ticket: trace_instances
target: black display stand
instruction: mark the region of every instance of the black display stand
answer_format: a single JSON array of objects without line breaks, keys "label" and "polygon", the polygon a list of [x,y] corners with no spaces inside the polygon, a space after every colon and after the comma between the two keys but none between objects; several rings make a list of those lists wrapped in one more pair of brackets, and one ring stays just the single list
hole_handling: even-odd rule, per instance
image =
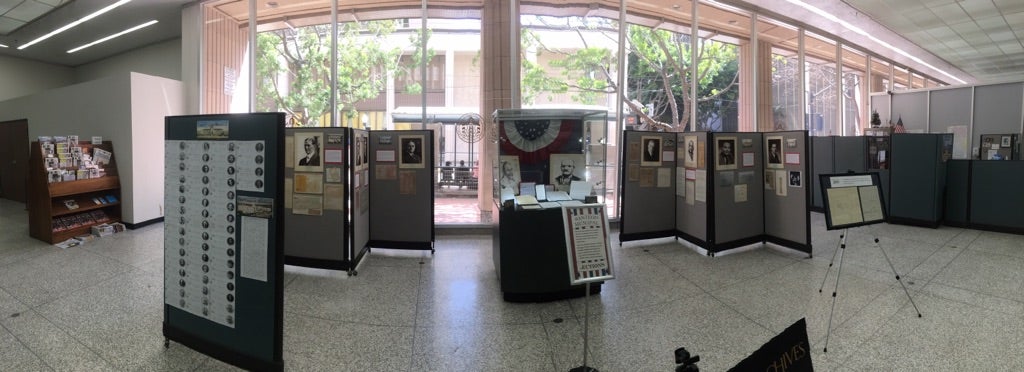
[{"label": "black display stand", "polygon": [[[351,178],[349,150],[351,134],[351,128],[316,127],[312,128],[286,128],[285,151],[285,205],[284,223],[287,234],[285,238],[285,264],[298,266],[348,271],[351,276],[359,262],[353,255],[349,239],[337,237],[348,237],[351,233],[348,221],[349,217]],[[316,161],[304,161],[308,155]]]},{"label": "black display stand", "polygon": [[[512,302],[533,302],[550,301],[568,298],[581,297],[585,295],[586,285],[571,285],[567,254],[562,209],[557,208],[534,210],[518,210],[510,209],[500,211],[501,224],[495,227],[493,250],[494,265],[499,279],[504,300]],[[597,282],[589,287],[592,294],[600,292],[602,282]]]},{"label": "black display stand", "polygon": [[164,240],[165,272],[163,333],[166,347],[173,341],[230,364],[250,370],[282,371],[283,299],[283,159],[285,114],[281,113],[257,113],[166,117],[165,122],[165,204],[167,208]]},{"label": "black display stand", "polygon": [[375,248],[429,250],[434,253],[435,230],[434,219],[434,156],[435,152],[433,130],[413,130],[393,131],[369,131],[369,187],[373,190],[370,196],[370,217],[369,246]]},{"label": "black display stand", "polygon": [[[831,332],[831,327],[839,285],[848,234],[848,229],[887,221],[879,175],[875,173],[851,173],[841,174],[828,174],[820,176],[820,184],[823,191],[827,230],[843,229],[838,246],[831,259],[818,293],[822,293],[837,255],[839,260],[834,289],[832,293],[832,302],[823,352],[827,353],[827,349]],[[877,237],[873,237],[873,243],[882,253],[896,280],[901,286],[917,313],[917,317],[923,317],[921,313]]]}]

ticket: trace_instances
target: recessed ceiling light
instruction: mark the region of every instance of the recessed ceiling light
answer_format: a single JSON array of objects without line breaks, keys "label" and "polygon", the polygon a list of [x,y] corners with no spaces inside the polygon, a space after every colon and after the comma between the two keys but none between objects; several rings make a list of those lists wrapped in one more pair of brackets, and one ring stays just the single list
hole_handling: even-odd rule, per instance
[{"label": "recessed ceiling light", "polygon": [[17,49],[21,50],[40,42],[67,30],[116,8],[132,0],[121,0],[113,4],[103,8],[95,12],[68,24],[43,36],[38,38],[18,47]]},{"label": "recessed ceiling light", "polygon": [[78,51],[115,38],[126,34],[149,26],[159,22],[156,20],[151,20],[151,21],[141,24],[125,30],[105,37],[92,42],[67,51],[67,53],[73,53]]}]

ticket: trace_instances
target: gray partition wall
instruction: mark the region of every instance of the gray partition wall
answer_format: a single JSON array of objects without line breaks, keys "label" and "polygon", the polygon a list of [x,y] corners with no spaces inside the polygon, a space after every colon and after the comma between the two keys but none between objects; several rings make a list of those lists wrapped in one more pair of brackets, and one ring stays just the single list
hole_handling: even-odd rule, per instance
[{"label": "gray partition wall", "polygon": [[812,250],[809,209],[811,194],[808,184],[813,181],[810,177],[811,168],[808,159],[809,140],[806,130],[764,133],[765,142],[776,136],[782,136],[784,147],[784,163],[781,168],[771,167],[767,159],[765,172],[772,175],[770,188],[768,184],[768,176],[764,176],[764,222],[765,240],[811,254]]},{"label": "gray partition wall", "polygon": [[[344,161],[348,146],[349,128],[286,128],[285,147],[285,205],[284,224],[286,233],[284,247],[286,264],[300,266],[342,270],[349,270],[357,264],[352,259],[348,234],[347,166]],[[311,165],[309,160],[304,161],[307,148],[316,158],[316,165]]]},{"label": "gray partition wall", "polygon": [[891,103],[891,119],[894,124],[901,120],[908,131],[919,130],[922,132],[928,132],[928,91],[917,91],[893,95]]},{"label": "gray partition wall", "polygon": [[887,126],[890,122],[895,123],[896,119],[894,118],[890,118],[891,111],[890,110],[890,103],[891,95],[887,94],[872,94],[870,97],[871,109],[873,112],[877,112],[883,126]]},{"label": "gray partition wall", "polygon": [[623,132],[621,184],[620,242],[661,237],[675,236],[676,214],[672,201],[675,197],[676,133],[637,131],[628,130]]},{"label": "gray partition wall", "polygon": [[969,126],[972,121],[971,113],[973,102],[974,87],[960,87],[933,91],[930,93],[929,114],[929,131],[933,133],[947,133],[950,126]]},{"label": "gray partition wall", "polygon": [[[701,187],[707,190],[704,184],[698,186],[696,182],[698,172],[703,173],[706,182],[707,159],[711,149],[708,145],[709,132],[687,132],[685,133],[677,133],[677,141],[679,148],[676,172],[683,172],[681,178],[684,182],[676,184],[675,210],[676,218],[675,227],[677,236],[703,248],[707,249],[708,229],[708,204],[706,199],[698,201],[695,197],[696,188]],[[691,159],[689,146],[692,142],[694,152]]]},{"label": "gray partition wall", "polygon": [[[708,183],[708,197],[711,202],[713,219],[711,245],[714,252],[764,241],[764,191],[765,182],[764,173],[765,145],[763,137],[775,134],[770,132],[764,136],[760,133],[712,133],[711,142],[715,155],[711,163],[713,172],[709,172]],[[736,144],[733,148],[733,164],[722,166],[720,156],[723,140]],[[792,149],[785,147],[785,141],[778,142],[783,152]]]},{"label": "gray partition wall", "polygon": [[[811,153],[810,160],[812,172],[812,181],[818,180],[820,175],[836,173],[833,168],[834,164],[834,136],[810,136],[811,147]],[[808,186],[811,188],[812,196],[810,209],[816,211],[823,211],[823,206],[822,193],[818,182],[807,182]]]},{"label": "gray partition wall", "polygon": [[369,131],[369,184],[372,191],[370,195],[370,246],[376,248],[419,249],[433,251],[434,233],[434,147],[433,130],[405,130],[401,131]]},{"label": "gray partition wall", "polygon": [[852,136],[848,137],[834,137],[834,154],[833,173],[846,173],[851,172],[861,173],[867,170],[867,138],[862,136]]},{"label": "gray partition wall", "polygon": [[892,157],[890,179],[889,222],[937,227],[942,217],[946,177],[945,173],[946,165],[942,155],[946,151],[952,151],[944,148],[947,138],[950,147],[952,143],[952,134],[892,134],[891,139]]},{"label": "gray partition wall", "polygon": [[971,167],[969,220],[972,225],[989,230],[1024,233],[1024,201],[1024,194],[1020,191],[1024,183],[1024,161],[973,161]]},{"label": "gray partition wall", "polygon": [[972,138],[971,150],[980,148],[980,135],[985,134],[1010,133],[1020,133],[1022,129],[1022,121],[1024,117],[1022,113],[1022,105],[1024,105],[1024,83],[1012,83],[981,86],[975,87],[975,93]]}]

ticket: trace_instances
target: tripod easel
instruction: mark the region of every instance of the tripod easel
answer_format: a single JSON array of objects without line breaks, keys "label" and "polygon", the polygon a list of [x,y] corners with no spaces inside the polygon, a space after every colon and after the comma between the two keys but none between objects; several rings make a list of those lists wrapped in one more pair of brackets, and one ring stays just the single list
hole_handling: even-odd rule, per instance
[{"label": "tripod easel", "polygon": [[[836,276],[835,288],[832,293],[832,301],[825,344],[822,352],[827,353],[827,348],[832,328],[831,326],[834,312],[839,283],[841,276],[843,258],[845,254],[846,240],[848,235],[849,229],[844,229],[840,236],[839,247],[835,250],[819,290],[821,294],[835,260],[836,255],[841,251],[844,253],[839,255],[840,258]],[[873,236],[873,243],[882,253],[896,279],[900,284],[914,308],[919,318],[923,316],[921,313],[906,287],[902,281],[900,276],[895,269],[892,263],[884,249],[879,243],[879,239]]]}]

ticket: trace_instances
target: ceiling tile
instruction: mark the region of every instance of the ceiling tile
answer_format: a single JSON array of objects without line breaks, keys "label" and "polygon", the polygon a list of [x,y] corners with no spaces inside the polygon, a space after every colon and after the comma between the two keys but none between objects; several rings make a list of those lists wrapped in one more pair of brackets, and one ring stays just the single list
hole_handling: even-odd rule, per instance
[{"label": "ceiling tile", "polygon": [[1024,47],[1019,43],[1000,43],[998,45],[1002,52],[1009,54],[1015,53],[1024,52]]},{"label": "ceiling tile", "polygon": [[977,24],[980,28],[986,32],[992,32],[996,30],[1001,28],[1006,29],[1010,29],[1004,18],[1000,15],[988,17],[980,18],[976,18],[975,20]]},{"label": "ceiling tile", "polygon": [[1024,12],[1024,1],[1016,0],[993,0],[994,4],[1004,13]]},{"label": "ceiling tile", "polygon": [[975,19],[999,15],[1000,13],[991,0],[963,0],[957,3],[970,17],[976,18]]},{"label": "ceiling tile", "polygon": [[936,15],[948,23],[955,23],[970,19],[960,6],[955,3],[932,7],[931,11]]},{"label": "ceiling tile", "polygon": [[10,18],[4,17],[0,17],[0,33],[5,35],[18,28],[26,23]]},{"label": "ceiling tile", "polygon": [[52,7],[56,7],[62,5],[71,1],[72,0],[34,0],[34,1],[42,3],[48,5]]},{"label": "ceiling tile", "polygon": [[0,0],[0,15],[1,15],[13,8],[21,2],[21,0]]},{"label": "ceiling tile", "polygon": [[53,7],[33,1],[25,1],[4,15],[7,17],[13,18],[22,21],[29,22],[53,9]]}]

